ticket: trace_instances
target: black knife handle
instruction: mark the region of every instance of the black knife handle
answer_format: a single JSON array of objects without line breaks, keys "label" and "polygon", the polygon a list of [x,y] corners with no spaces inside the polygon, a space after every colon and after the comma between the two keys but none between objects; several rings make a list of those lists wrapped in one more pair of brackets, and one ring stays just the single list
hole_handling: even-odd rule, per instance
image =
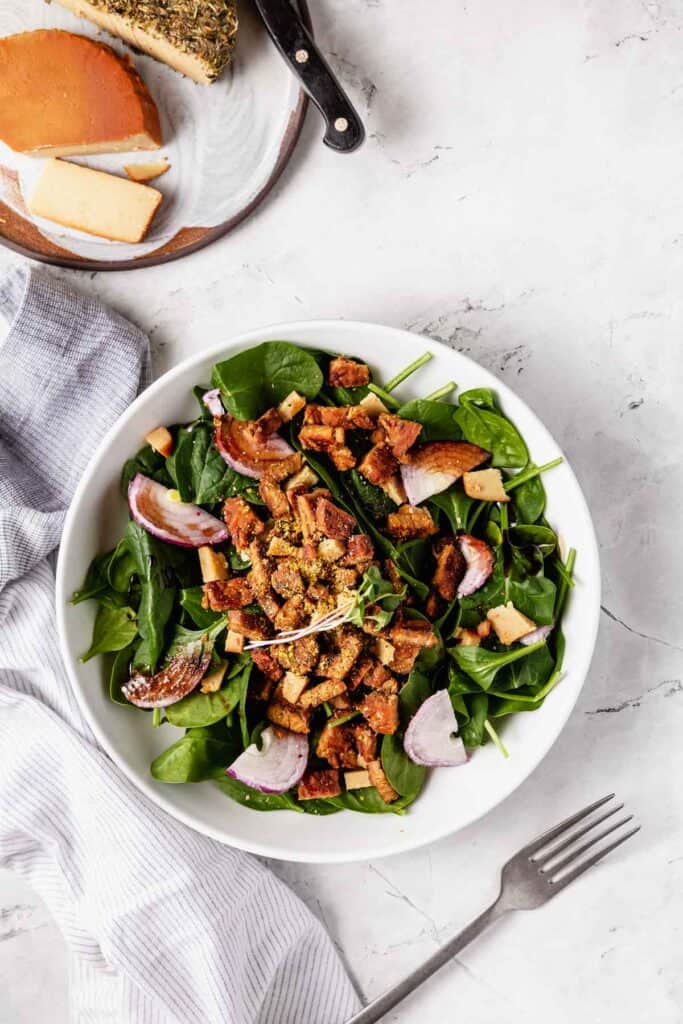
[{"label": "black knife handle", "polygon": [[323,116],[326,123],[325,144],[339,153],[350,153],[362,144],[365,134],[362,122],[298,14],[288,0],[256,0],[272,39],[302,85]]}]

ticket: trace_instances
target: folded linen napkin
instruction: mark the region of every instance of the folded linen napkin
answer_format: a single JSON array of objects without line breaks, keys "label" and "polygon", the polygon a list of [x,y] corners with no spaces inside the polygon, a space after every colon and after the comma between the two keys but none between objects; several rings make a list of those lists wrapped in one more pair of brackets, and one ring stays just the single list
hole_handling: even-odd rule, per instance
[{"label": "folded linen napkin", "polygon": [[72,1019],[80,1024],[166,1024],[190,1021],[205,1024],[337,1024],[357,1010],[358,1001],[327,934],[299,900],[258,861],[200,835],[166,815],[135,789],[99,748],[73,697],[61,662],[54,625],[54,559],[49,556],[58,543],[66,506],[87,460],[103,433],[150,379],[148,339],[123,318],[60,284],[44,272],[25,267],[14,268],[0,283],[0,311],[12,323],[4,344],[0,342],[0,865],[15,869],[43,896],[69,943]]}]

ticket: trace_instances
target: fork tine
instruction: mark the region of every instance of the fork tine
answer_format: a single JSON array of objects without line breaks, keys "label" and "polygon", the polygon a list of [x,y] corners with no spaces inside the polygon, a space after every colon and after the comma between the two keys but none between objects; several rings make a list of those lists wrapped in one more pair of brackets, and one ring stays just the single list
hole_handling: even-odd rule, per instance
[{"label": "fork tine", "polygon": [[582,874],[623,843],[640,831],[640,826],[637,826],[611,843],[606,847],[598,851],[591,857],[580,863],[571,871],[556,881],[550,879],[550,885],[552,885],[554,891],[559,891]]},{"label": "fork tine", "polygon": [[573,833],[570,837],[563,842],[555,846],[549,851],[543,854],[537,858],[533,858],[534,863],[540,866],[544,865],[587,833],[607,819],[624,808],[624,804],[620,803],[613,808]]},{"label": "fork tine", "polygon": [[608,828],[603,830],[597,834],[592,836],[584,843],[575,849],[570,851],[561,861],[549,867],[542,869],[542,873],[555,876],[571,864],[575,862],[583,853],[594,846],[616,830],[626,824],[633,819],[633,815],[629,815],[613,824]]},{"label": "fork tine", "polygon": [[530,856],[546,845],[555,838],[559,836],[569,828],[606,803],[610,800],[614,798],[615,794],[611,793],[561,822],[557,825],[539,836],[526,846],[519,851],[520,854]]}]

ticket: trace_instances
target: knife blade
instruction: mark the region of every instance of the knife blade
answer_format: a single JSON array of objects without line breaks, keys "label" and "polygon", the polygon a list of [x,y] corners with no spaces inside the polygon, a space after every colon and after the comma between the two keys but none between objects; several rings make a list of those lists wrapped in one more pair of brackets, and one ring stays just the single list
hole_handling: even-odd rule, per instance
[{"label": "knife blade", "polygon": [[365,137],[364,127],[357,113],[299,15],[288,0],[255,0],[255,4],[270,36],[283,57],[325,119],[326,129],[323,141],[330,148],[341,153],[350,153],[361,145]]}]

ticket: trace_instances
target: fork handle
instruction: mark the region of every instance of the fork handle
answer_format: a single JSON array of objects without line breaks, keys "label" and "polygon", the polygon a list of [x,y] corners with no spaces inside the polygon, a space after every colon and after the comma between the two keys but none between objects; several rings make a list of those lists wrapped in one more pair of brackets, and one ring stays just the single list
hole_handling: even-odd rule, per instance
[{"label": "fork handle", "polygon": [[507,911],[498,899],[460,932],[439,949],[423,964],[415,970],[394,987],[368,1004],[358,1013],[348,1020],[345,1024],[374,1024],[438,970],[448,961],[483,932],[489,926]]}]

